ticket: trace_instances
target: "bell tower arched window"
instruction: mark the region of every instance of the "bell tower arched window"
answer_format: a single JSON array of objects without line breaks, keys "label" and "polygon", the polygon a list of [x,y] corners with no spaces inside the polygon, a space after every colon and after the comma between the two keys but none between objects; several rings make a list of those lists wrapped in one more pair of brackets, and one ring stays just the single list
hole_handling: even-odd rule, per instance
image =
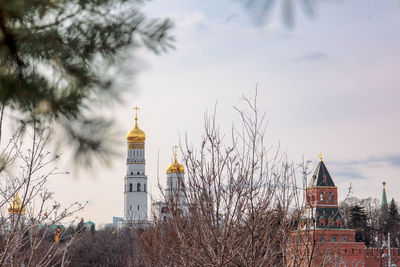
[{"label": "bell tower arched window", "polygon": [[132,192],[133,188],[132,183],[130,183],[129,186],[129,192]]},{"label": "bell tower arched window", "polygon": [[325,201],[325,193],[323,192],[321,192],[320,197],[320,201]]},{"label": "bell tower arched window", "polygon": [[141,184],[139,183],[137,183],[137,191],[140,192],[141,190]]}]

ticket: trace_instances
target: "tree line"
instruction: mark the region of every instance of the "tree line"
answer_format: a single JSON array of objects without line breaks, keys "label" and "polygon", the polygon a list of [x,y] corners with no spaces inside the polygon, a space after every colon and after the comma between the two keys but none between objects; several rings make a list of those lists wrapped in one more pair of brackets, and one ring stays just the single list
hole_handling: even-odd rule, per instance
[{"label": "tree line", "polygon": [[348,228],[355,229],[357,233],[355,237],[357,242],[365,242],[367,247],[380,247],[386,238],[389,232],[391,235],[391,243],[392,247],[399,247],[400,243],[400,217],[398,204],[393,197],[388,206],[382,205],[379,200],[370,198],[363,199],[359,199],[355,197],[351,197],[340,204],[340,210]]}]

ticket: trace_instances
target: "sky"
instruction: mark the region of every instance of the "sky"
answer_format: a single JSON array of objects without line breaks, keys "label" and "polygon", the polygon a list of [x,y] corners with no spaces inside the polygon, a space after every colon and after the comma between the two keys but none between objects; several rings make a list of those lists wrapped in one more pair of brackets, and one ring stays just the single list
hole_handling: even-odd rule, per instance
[{"label": "sky", "polygon": [[314,15],[308,12],[296,1],[293,26],[289,27],[283,20],[282,7],[278,4],[273,7],[263,23],[257,20],[256,11],[246,8],[242,1],[214,0],[155,0],[143,6],[144,12],[150,17],[169,17],[174,23],[175,48],[167,53],[156,55],[144,50],[136,51],[134,63],[125,66],[136,72],[126,83],[125,103],[101,109],[114,118],[117,126],[114,138],[121,141],[116,149],[121,155],[114,158],[111,167],[98,165],[91,171],[76,171],[69,160],[62,160],[59,168],[71,174],[52,176],[47,186],[55,192],[55,198],[65,206],[75,201],[88,202],[86,209],[77,215],[101,224],[111,222],[113,216],[123,216],[123,181],[125,173],[125,135],[133,126],[134,113],[131,107],[140,106],[139,126],[146,134],[146,168],[150,196],[157,197],[157,165],[159,153],[159,175],[161,183],[165,183],[165,172],[172,159],[172,146],[183,143],[186,136],[192,144],[199,144],[203,129],[204,114],[216,107],[217,118],[222,130],[228,133],[232,123],[238,123],[239,119],[235,106],[242,106],[241,96],[253,97],[257,86],[259,109],[267,114],[268,124],[266,136],[268,144],[285,152],[295,164],[303,159],[312,160],[311,167],[315,169],[320,152],[334,181],[339,188],[339,200],[343,199],[350,184],[353,188],[352,195],[361,198],[371,197],[380,199],[382,192],[382,182],[387,181],[387,197],[399,200],[400,176],[400,89],[400,2],[393,0],[378,1],[373,0],[314,1]]}]

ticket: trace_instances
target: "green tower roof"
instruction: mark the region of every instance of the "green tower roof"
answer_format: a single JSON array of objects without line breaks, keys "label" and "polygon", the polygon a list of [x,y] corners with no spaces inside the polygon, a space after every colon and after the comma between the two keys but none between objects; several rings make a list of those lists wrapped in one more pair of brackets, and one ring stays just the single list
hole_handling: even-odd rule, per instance
[{"label": "green tower roof", "polygon": [[321,155],[321,159],[315,171],[309,184],[309,187],[321,186],[334,187],[335,185],[323,161],[322,162],[322,157]]},{"label": "green tower roof", "polygon": [[383,184],[383,190],[382,194],[381,207],[387,209],[388,209],[388,205],[387,200],[385,187],[386,183],[384,181]]}]

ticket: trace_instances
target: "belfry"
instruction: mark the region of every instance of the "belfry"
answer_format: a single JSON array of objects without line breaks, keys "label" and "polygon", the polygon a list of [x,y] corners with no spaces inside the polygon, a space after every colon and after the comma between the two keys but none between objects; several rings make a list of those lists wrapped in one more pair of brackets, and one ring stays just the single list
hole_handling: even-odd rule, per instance
[{"label": "belfry", "polygon": [[177,146],[174,146],[174,159],[173,163],[170,164],[167,169],[167,184],[166,195],[167,199],[174,201],[178,206],[182,206],[184,203],[184,175],[185,171],[184,166],[178,163],[177,158]]},{"label": "belfry", "polygon": [[139,108],[135,106],[135,127],[128,132],[126,137],[127,141],[127,159],[126,163],[127,167],[124,186],[124,221],[147,221],[148,218],[147,213],[147,176],[145,170],[145,143],[146,135],[138,126],[138,119],[137,115]]}]

